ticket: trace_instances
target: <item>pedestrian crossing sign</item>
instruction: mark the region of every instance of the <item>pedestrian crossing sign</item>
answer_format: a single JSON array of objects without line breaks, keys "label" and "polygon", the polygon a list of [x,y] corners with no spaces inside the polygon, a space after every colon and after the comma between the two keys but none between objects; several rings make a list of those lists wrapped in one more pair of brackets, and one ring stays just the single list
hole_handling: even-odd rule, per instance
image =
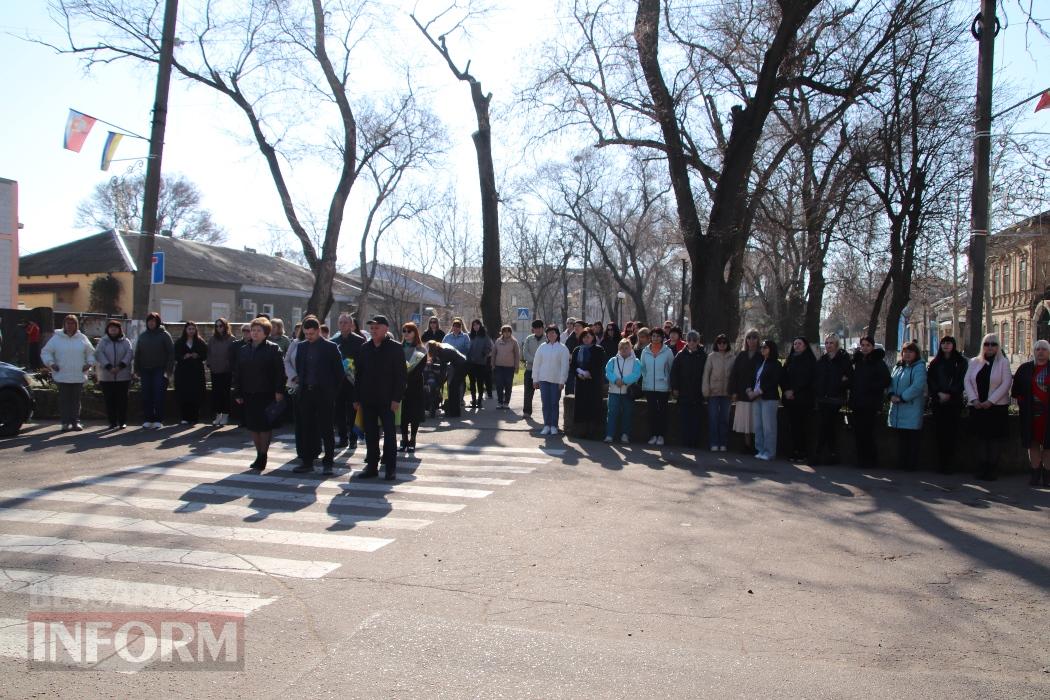
[{"label": "pedestrian crossing sign", "polygon": [[517,307],[517,321],[526,321],[530,320],[530,309],[526,307]]}]

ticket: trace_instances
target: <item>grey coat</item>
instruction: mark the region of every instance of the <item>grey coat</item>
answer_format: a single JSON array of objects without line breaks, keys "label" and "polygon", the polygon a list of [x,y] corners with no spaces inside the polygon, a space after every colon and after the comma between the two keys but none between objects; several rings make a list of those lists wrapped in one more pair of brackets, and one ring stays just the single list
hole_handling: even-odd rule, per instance
[{"label": "grey coat", "polygon": [[134,361],[135,371],[140,374],[146,369],[162,369],[167,373],[171,374],[174,364],[174,344],[170,335],[162,325],[158,328],[153,330],[147,330],[139,335],[135,348]]},{"label": "grey coat", "polygon": [[221,338],[213,335],[208,344],[208,351],[207,362],[212,374],[224,374],[232,372],[232,360],[234,339],[231,335]]},{"label": "grey coat", "polygon": [[115,340],[105,333],[100,339],[94,353],[97,370],[97,377],[99,382],[130,381],[132,377],[133,351],[130,341],[123,334]]},{"label": "grey coat", "polygon": [[493,340],[484,334],[480,334],[470,340],[467,356],[468,362],[475,364],[481,364],[485,365],[490,364],[490,360],[494,347]]}]

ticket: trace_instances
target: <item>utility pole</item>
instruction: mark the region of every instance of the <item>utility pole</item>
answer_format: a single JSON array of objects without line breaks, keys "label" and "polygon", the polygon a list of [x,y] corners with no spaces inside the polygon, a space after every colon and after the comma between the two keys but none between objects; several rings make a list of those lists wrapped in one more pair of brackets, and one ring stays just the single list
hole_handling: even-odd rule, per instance
[{"label": "utility pole", "polygon": [[981,0],[981,10],[971,25],[971,34],[979,41],[974,147],[974,173],[971,198],[971,234],[969,254],[970,270],[970,297],[967,318],[967,339],[965,349],[969,355],[979,352],[983,331],[983,303],[985,295],[986,275],[985,267],[989,229],[990,148],[991,142],[994,40],[999,30],[999,24],[995,14],[996,0]]},{"label": "utility pole", "polygon": [[155,94],[149,150],[145,181],[140,245],[133,287],[133,318],[142,322],[148,312],[152,275],[152,266],[157,228],[160,182],[169,89],[173,58],[178,0],[166,0]]}]

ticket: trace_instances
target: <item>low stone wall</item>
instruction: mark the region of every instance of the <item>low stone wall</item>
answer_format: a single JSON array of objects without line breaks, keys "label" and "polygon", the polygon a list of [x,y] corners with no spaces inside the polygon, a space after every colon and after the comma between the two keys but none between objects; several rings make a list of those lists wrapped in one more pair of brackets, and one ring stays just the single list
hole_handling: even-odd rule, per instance
[{"label": "low stone wall", "polygon": [[[86,420],[106,420],[106,415],[104,397],[95,384],[87,384],[82,394],[81,405],[81,419]],[[35,389],[34,394],[36,405],[33,420],[55,420],[59,418],[57,389]],[[142,402],[139,390],[136,386],[130,391],[128,411],[128,424],[142,422]],[[165,400],[163,416],[168,421],[177,421],[179,416],[174,389],[170,387],[165,393]],[[200,417],[201,421],[211,421],[211,410],[210,388],[206,393]]]},{"label": "low stone wall", "polygon": [[[999,468],[1001,473],[1025,473],[1029,468],[1026,452],[1021,444],[1019,428],[1020,418],[1012,413],[1009,417],[1010,436],[1001,446]],[[895,432],[886,425],[884,415],[876,430],[876,440],[879,447],[879,466],[887,468],[896,467],[897,442]],[[568,395],[563,398],[563,411],[566,434],[576,438],[601,440],[604,436],[605,423],[604,418],[590,435],[582,427],[574,425],[574,396]],[[931,415],[927,414],[921,431],[919,469],[933,469],[936,465],[936,439]],[[976,446],[967,429],[968,420],[964,413],[960,424],[959,445],[957,451],[958,471],[974,471],[973,457],[976,453]],[[642,399],[635,402],[630,435],[632,442],[646,442],[650,437],[647,401]],[[838,441],[841,461],[845,464],[856,463],[854,435],[848,424],[849,412],[844,412]],[[677,403],[673,401],[668,406],[668,423],[665,439],[667,445],[681,445],[681,425]],[[790,448],[790,437],[786,414],[781,406],[778,425],[778,454],[786,454]],[[705,451],[708,446],[707,411],[703,409],[698,443]],[[810,422],[808,444],[812,450],[816,443],[816,415]],[[743,449],[742,436],[732,432],[730,449]]]}]

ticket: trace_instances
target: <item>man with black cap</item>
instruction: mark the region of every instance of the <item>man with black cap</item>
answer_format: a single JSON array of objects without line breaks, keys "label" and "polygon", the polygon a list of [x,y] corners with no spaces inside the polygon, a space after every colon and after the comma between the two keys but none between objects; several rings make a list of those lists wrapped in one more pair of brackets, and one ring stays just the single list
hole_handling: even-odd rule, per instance
[{"label": "man with black cap", "polygon": [[382,458],[386,480],[393,480],[396,475],[397,435],[394,420],[405,390],[407,378],[407,369],[401,345],[388,337],[389,324],[385,316],[376,315],[369,322],[370,340],[359,348],[355,371],[356,377],[356,394],[354,408],[362,412],[367,448],[365,470],[359,474],[359,478],[371,478],[377,476],[380,459],[379,438],[379,425],[381,422],[384,435]]}]

